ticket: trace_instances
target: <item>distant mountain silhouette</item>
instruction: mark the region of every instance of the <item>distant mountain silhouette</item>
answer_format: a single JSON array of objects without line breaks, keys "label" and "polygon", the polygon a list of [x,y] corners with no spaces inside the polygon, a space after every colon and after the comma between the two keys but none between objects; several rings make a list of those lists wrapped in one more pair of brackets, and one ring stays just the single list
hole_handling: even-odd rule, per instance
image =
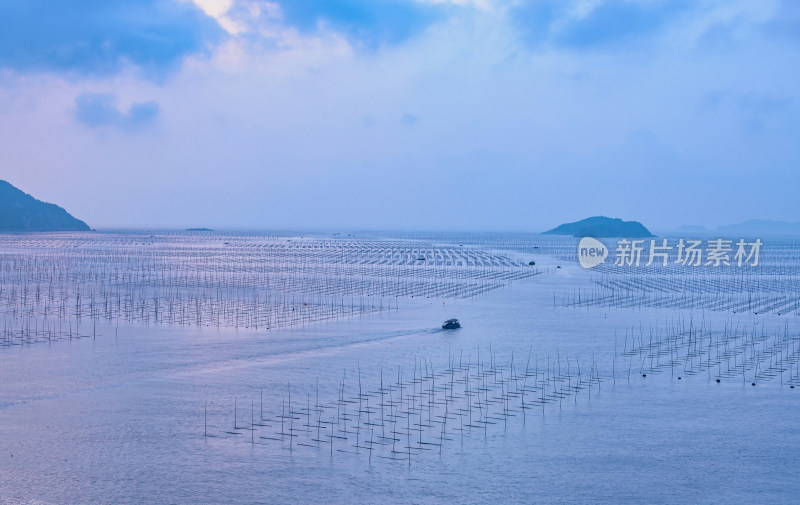
[{"label": "distant mountain silhouette", "polygon": [[611,218],[603,216],[595,216],[571,223],[566,223],[543,233],[547,234],[562,235],[570,235],[578,237],[583,237],[588,236],[597,238],[614,237],[628,237],[637,238],[654,236],[649,230],[640,223],[635,221],[624,221],[618,218]]},{"label": "distant mountain silhouette", "polygon": [[683,225],[678,228],[674,231],[680,232],[693,233],[708,233],[709,230],[703,225]]},{"label": "distant mountain silhouette", "polygon": [[788,234],[800,234],[800,222],[791,223],[789,222],[766,220],[753,219],[740,223],[731,225],[721,226],[717,227],[717,232],[728,234],[750,233],[775,235]]},{"label": "distant mountain silhouette", "polygon": [[4,180],[0,180],[0,231],[90,231],[89,226],[84,222],[71,216],[67,211],[57,205],[40,201],[18,189]]}]

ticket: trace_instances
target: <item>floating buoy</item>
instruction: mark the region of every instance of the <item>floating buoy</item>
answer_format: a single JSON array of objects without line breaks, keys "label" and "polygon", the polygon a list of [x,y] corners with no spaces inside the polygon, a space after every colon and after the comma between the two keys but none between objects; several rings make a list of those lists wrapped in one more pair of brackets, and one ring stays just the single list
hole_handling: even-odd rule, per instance
[{"label": "floating buoy", "polygon": [[647,375],[646,374],[642,374],[642,377],[646,377]]},{"label": "floating buoy", "polygon": [[682,376],[681,378],[679,375],[678,380],[682,380]]},{"label": "floating buoy", "polygon": [[716,379],[716,382],[719,383],[722,381],[720,379]]},{"label": "floating buoy", "polygon": [[750,384],[753,386],[754,386],[757,384],[754,382]]}]

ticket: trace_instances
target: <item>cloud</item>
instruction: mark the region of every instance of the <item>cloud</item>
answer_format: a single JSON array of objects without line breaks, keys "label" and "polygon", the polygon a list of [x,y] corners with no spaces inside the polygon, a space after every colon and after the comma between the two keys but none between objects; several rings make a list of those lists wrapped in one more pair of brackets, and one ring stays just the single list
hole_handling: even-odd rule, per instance
[{"label": "cloud", "polygon": [[590,1],[541,0],[524,0],[511,10],[511,15],[529,43],[536,46],[546,43],[561,47],[581,49],[604,46],[629,41],[636,38],[650,35],[673,22],[681,15],[697,4],[685,0],[614,0]]},{"label": "cloud", "polygon": [[174,0],[73,0],[67,1],[28,0],[0,2],[0,67],[20,71],[41,71],[72,72],[95,75],[111,75],[122,69],[127,62],[145,70],[149,76],[159,76],[173,68],[187,55],[205,51],[209,46],[221,40],[224,33],[217,23],[193,3]]},{"label": "cloud", "polygon": [[278,0],[278,5],[282,21],[304,33],[312,33],[322,29],[330,29],[343,33],[351,39],[369,47],[374,47],[381,44],[393,44],[402,42],[423,30],[435,22],[444,18],[449,5],[445,4],[420,2],[412,0]]},{"label": "cloud", "polygon": [[67,73],[79,76],[105,77],[117,74],[130,64],[142,70],[147,78],[158,80],[178,67],[187,55],[209,54],[225,41],[241,37],[271,42],[277,33],[287,29],[306,37],[326,33],[342,35],[352,44],[363,49],[402,43],[438,21],[447,19],[447,12],[468,7],[458,3],[411,0],[140,0],[65,0],[54,2],[43,0],[0,1],[0,70],[8,69],[22,73],[39,72]]},{"label": "cloud", "polygon": [[[541,42],[530,41],[531,23],[518,23],[503,7],[487,11],[443,4],[448,21],[434,22],[407,40],[373,50],[344,35],[353,24],[325,22],[327,5],[312,5],[306,28],[294,29],[287,9],[276,5],[248,19],[248,6],[268,4],[234,0],[233,4],[206,2],[207,12],[239,22],[247,31],[228,34],[210,58],[192,58],[164,82],[147,82],[129,73],[84,81],[51,75],[0,77],[0,132],[6,140],[0,160],[12,177],[76,201],[81,214],[104,226],[178,226],[203,219],[213,226],[480,227],[543,228],[554,207],[591,215],[597,205],[622,215],[633,212],[656,227],[692,222],[734,222],[758,214],[784,218],[800,185],[797,106],[800,101],[799,71],[789,62],[798,60],[800,47],[786,35],[767,37],[761,30],[776,16],[778,3],[743,0],[702,0],[688,12],[666,12],[659,0],[617,7],[657,17],[618,34],[588,31],[605,15],[600,0],[549,2],[542,0]],[[716,25],[733,34],[724,45],[706,44],[702,35]],[[441,198],[441,190],[454,186],[459,199]],[[114,95],[80,95],[98,89]],[[575,37],[585,28],[583,46]],[[141,199],[155,202],[143,210]],[[80,198],[87,192],[103,198]]]},{"label": "cloud", "polygon": [[154,123],[159,114],[160,108],[157,102],[153,101],[133,103],[126,112],[121,111],[117,104],[117,97],[111,94],[93,93],[86,93],[77,97],[76,101],[75,118],[81,123],[91,128],[112,127],[127,130],[133,130],[148,126]]},{"label": "cloud", "polygon": [[416,115],[410,113],[406,113],[401,116],[401,123],[407,126],[412,126],[418,123],[419,119],[420,118]]},{"label": "cloud", "polygon": [[780,116],[794,116],[792,99],[784,96],[778,96],[767,93],[759,93],[751,91],[743,95],[737,103],[742,114],[742,123],[746,131],[753,133],[760,133],[766,130],[776,119],[780,120]]},{"label": "cloud", "polygon": [[740,108],[748,112],[760,114],[767,114],[787,109],[791,106],[791,99],[787,97],[780,97],[768,94],[758,93],[752,91],[741,97],[739,104]]},{"label": "cloud", "polygon": [[764,27],[765,33],[769,36],[783,37],[796,42],[800,37],[800,4],[795,0],[780,0],[774,16]]}]

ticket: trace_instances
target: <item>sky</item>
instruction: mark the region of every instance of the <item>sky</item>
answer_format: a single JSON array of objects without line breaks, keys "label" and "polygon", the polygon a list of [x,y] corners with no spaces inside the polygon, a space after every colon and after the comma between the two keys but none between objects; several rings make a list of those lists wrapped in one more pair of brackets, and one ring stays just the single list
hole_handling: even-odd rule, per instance
[{"label": "sky", "polygon": [[715,227],[752,218],[800,221],[800,2],[793,0],[369,0],[0,0],[0,178],[43,200],[59,204],[94,227],[184,228],[540,231],[596,214],[639,220],[653,230],[668,230],[684,225]]}]

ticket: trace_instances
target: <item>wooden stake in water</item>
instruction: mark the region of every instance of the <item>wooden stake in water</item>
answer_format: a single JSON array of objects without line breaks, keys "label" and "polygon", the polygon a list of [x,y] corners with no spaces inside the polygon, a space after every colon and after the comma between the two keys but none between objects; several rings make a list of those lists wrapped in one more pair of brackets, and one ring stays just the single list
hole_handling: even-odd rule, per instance
[{"label": "wooden stake in water", "polygon": [[614,351],[612,365],[612,378],[614,386],[615,384],[615,380],[616,376],[615,371],[615,363],[617,351],[617,335],[615,330],[614,339]]}]

